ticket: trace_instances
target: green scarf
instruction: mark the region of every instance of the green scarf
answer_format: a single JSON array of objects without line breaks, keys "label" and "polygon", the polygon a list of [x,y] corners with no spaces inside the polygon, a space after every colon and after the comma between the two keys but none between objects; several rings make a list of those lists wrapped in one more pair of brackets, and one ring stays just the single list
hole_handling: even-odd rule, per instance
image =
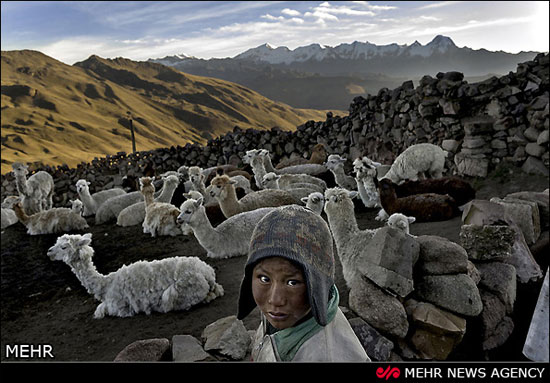
[{"label": "green scarf", "polygon": [[[278,331],[273,335],[278,353],[282,361],[291,361],[303,343],[306,341],[318,332],[324,328],[318,324],[314,317],[311,318],[296,326]],[[338,310],[339,298],[339,294],[335,284],[333,285],[330,291],[331,297],[328,303],[327,317],[329,323],[333,320]]]}]

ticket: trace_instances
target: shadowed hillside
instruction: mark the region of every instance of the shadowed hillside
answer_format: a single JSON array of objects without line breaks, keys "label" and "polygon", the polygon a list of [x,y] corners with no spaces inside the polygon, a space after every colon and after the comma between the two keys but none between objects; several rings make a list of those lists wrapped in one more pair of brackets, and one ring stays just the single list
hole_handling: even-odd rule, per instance
[{"label": "shadowed hillside", "polygon": [[25,50],[21,51],[3,51],[1,56],[2,162],[2,174],[11,170],[11,163],[18,161],[56,165],[65,163],[70,166],[118,151],[130,152],[132,148],[128,116],[130,111],[136,134],[137,151],[190,143],[206,144],[208,139],[227,133],[235,126],[264,130],[277,126],[285,130],[291,130],[308,120],[324,120],[326,111],[294,109],[285,104],[272,101],[242,86],[225,81],[185,74],[158,64],[121,59],[107,60],[93,55],[85,61],[69,66],[39,52]]}]

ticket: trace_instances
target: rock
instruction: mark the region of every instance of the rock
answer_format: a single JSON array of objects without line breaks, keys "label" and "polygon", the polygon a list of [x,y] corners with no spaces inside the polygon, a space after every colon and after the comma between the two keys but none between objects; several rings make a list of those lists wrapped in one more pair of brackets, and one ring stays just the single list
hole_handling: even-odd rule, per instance
[{"label": "rock", "polygon": [[506,225],[462,225],[459,236],[461,245],[466,251],[470,260],[484,261],[495,260],[501,261],[512,257],[512,249],[515,239],[515,233],[513,229]]},{"label": "rock", "polygon": [[364,275],[380,287],[398,295],[403,297],[409,294],[413,289],[413,265],[417,262],[419,251],[419,246],[413,238],[396,229],[389,227],[384,227],[376,232],[369,245],[369,250],[364,262],[359,263],[358,270]]},{"label": "rock", "polygon": [[204,351],[213,351],[234,360],[242,360],[246,354],[251,340],[242,321],[237,319],[235,315],[217,320],[206,327],[202,333],[202,337],[205,342],[204,347]]},{"label": "rock", "polygon": [[513,312],[514,305],[516,298],[516,270],[514,266],[500,262],[485,262],[483,263],[478,263],[476,267],[480,271],[481,277],[478,288],[482,288],[490,292],[495,295],[504,303],[507,315]]},{"label": "rock", "polygon": [[354,282],[350,288],[349,299],[349,307],[360,317],[372,326],[383,333],[401,338],[405,338],[409,326],[405,310],[401,302],[396,298],[388,294],[366,278],[360,278]]},{"label": "rock", "polygon": [[542,156],[547,150],[545,147],[541,146],[536,143],[528,143],[525,147],[525,149],[526,153],[532,156],[537,158],[541,158]]},{"label": "rock", "polygon": [[461,152],[455,155],[454,160],[455,164],[457,167],[458,174],[463,175],[475,177],[486,177],[488,173],[489,160],[485,158],[479,158],[471,157]]},{"label": "rock", "polygon": [[405,307],[409,316],[413,322],[411,341],[417,350],[421,352],[423,356],[430,359],[445,360],[455,347],[461,342],[466,330],[466,320],[456,315],[425,302],[419,302],[413,299],[411,299],[405,302]]},{"label": "rock", "polygon": [[524,137],[528,139],[531,142],[536,142],[538,138],[539,134],[539,132],[536,128],[532,127],[528,127],[523,133]]},{"label": "rock", "polygon": [[504,303],[497,297],[493,294],[485,290],[481,290],[480,292],[483,304],[483,310],[481,314],[483,337],[482,346],[483,350],[489,350],[500,346],[506,342],[513,330],[514,324],[510,317],[506,316],[506,311]]},{"label": "rock", "polygon": [[474,263],[469,260],[467,262],[467,269],[468,267],[467,275],[473,280],[476,285],[478,285],[481,279],[481,275]]},{"label": "rock", "polygon": [[458,314],[469,316],[477,316],[482,310],[482,305],[478,289],[473,280],[467,274],[458,274],[454,275],[432,275],[422,276],[415,280],[415,294],[421,299]]},{"label": "rock", "polygon": [[531,156],[529,156],[525,161],[522,166],[521,169],[526,173],[531,174],[535,174],[544,176],[548,176],[549,175],[549,171],[548,169],[541,160],[535,157]]},{"label": "rock", "polygon": [[510,264],[516,268],[516,274],[517,278],[520,283],[527,283],[538,280],[543,277],[540,267],[534,258],[525,240],[521,230],[516,224],[511,226],[515,233],[515,241],[512,250],[512,257],[503,261]]},{"label": "rock", "polygon": [[500,204],[504,207],[504,216],[506,220],[511,220],[518,225],[518,226],[522,231],[525,239],[528,244],[534,244],[540,235],[540,217],[537,203],[535,202],[519,199],[515,199],[511,197],[507,199],[501,199],[496,197],[492,197],[489,202]]},{"label": "rock", "polygon": [[437,236],[423,235],[425,236],[418,236],[416,239],[420,246],[420,255],[418,263],[416,267],[425,274],[448,274],[467,273],[468,267],[467,265],[468,257],[467,251],[459,245],[445,238]]},{"label": "rock", "polygon": [[351,326],[371,360],[380,361],[386,361],[390,360],[391,354],[395,344],[382,335],[374,328],[364,321],[362,318],[357,317],[349,320]]},{"label": "rock", "polygon": [[549,141],[549,130],[544,130],[538,136],[536,141],[537,145],[543,146],[543,145],[548,143]]},{"label": "rock", "polygon": [[158,338],[156,339],[149,339],[136,341],[127,346],[115,357],[114,361],[119,362],[156,361],[167,360],[166,355],[170,349],[170,341],[165,338]]},{"label": "rock", "polygon": [[550,214],[550,203],[549,198],[547,194],[541,192],[527,191],[511,193],[504,197],[505,200],[512,198],[526,200],[536,202],[538,207],[539,212],[539,216],[541,228],[541,232],[548,230],[549,226]]},{"label": "rock", "polygon": [[179,362],[191,362],[209,360],[216,360],[212,356],[204,351],[201,344],[199,340],[194,337],[190,335],[176,335],[172,337],[172,356],[174,361]]},{"label": "rock", "polygon": [[549,359],[549,269],[547,269],[546,274],[531,321],[531,322],[523,349],[523,354],[532,361],[548,363]]},{"label": "rock", "polygon": [[459,141],[451,139],[446,139],[448,140],[443,140],[441,146],[444,150],[454,153],[456,152],[460,144]]}]

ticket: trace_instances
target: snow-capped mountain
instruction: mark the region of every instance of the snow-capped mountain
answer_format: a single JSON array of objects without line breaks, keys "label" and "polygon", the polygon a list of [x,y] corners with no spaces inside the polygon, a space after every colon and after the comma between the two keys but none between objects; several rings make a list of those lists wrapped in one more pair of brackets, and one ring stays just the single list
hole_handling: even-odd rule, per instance
[{"label": "snow-capped mountain", "polygon": [[311,60],[320,61],[328,59],[358,60],[362,59],[366,60],[376,57],[399,56],[403,55],[428,57],[436,53],[443,54],[453,49],[458,49],[451,38],[441,35],[437,35],[430,43],[423,45],[416,41],[409,46],[405,44],[401,45],[396,44],[378,45],[367,42],[364,43],[356,41],[350,44],[344,43],[335,47],[325,46],[318,44],[313,44],[301,47],[291,50],[284,46],[275,48],[269,44],[264,44],[258,47],[250,49],[232,58],[237,59],[245,59],[255,61],[262,61],[271,64],[289,64],[297,62],[303,62]]}]

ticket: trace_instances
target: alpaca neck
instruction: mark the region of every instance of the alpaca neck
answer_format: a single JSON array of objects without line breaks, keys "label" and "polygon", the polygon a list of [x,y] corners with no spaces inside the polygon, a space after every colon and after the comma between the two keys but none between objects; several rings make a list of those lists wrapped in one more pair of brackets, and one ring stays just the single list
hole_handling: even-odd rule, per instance
[{"label": "alpaca neck", "polygon": [[199,181],[193,183],[195,190],[202,194],[203,198],[207,198],[207,194],[206,189],[204,182],[199,180]]},{"label": "alpaca neck", "polygon": [[261,183],[264,176],[267,172],[266,168],[263,161],[260,157],[255,157],[251,162],[251,166],[253,171],[256,184],[260,190],[261,189],[262,189]]},{"label": "alpaca neck", "polygon": [[160,194],[155,200],[161,202],[170,202],[173,196],[176,186],[175,184],[171,183],[164,182],[164,184]]},{"label": "alpaca neck", "polygon": [[16,215],[20,222],[27,226],[28,222],[29,224],[30,218],[17,203],[13,208]]},{"label": "alpaca neck", "polygon": [[364,185],[364,179],[356,178],[356,182],[358,191],[360,196],[363,201],[367,201],[368,199],[368,197],[365,186]]},{"label": "alpaca neck", "polygon": [[271,157],[269,155],[265,155],[263,161],[264,166],[266,171],[268,172],[272,172],[277,173],[277,172],[274,168],[271,161]]},{"label": "alpaca neck", "polygon": [[192,218],[189,223],[192,228],[195,235],[198,241],[202,243],[214,243],[218,242],[216,237],[217,233],[211,224],[206,214],[205,206],[201,206],[194,214]]},{"label": "alpaca neck", "polygon": [[346,176],[343,167],[339,166],[338,167],[331,169],[331,171],[333,174],[335,178],[336,183],[340,185],[345,185],[345,180]]},{"label": "alpaca neck", "polygon": [[[103,275],[98,272],[94,264],[92,262],[92,256],[85,256],[83,261],[70,265],[73,272],[77,277],[81,283],[87,290],[90,294],[94,294],[95,298],[101,301],[105,295],[108,284],[108,277]],[[93,256],[93,249],[89,245],[79,250],[82,252],[90,252]]]},{"label": "alpaca neck", "polygon": [[224,188],[225,198],[219,200],[219,204],[223,214],[227,217],[230,217],[240,212],[240,203],[238,200],[234,186],[227,183]]},{"label": "alpaca neck", "polygon": [[347,243],[359,230],[355,216],[352,202],[350,201],[351,208],[348,206],[342,206],[338,211],[331,214],[327,212],[327,216],[329,224],[337,245]]},{"label": "alpaca neck", "polygon": [[144,195],[145,206],[147,207],[153,203],[154,201],[154,196],[153,198],[154,191],[149,189],[142,191],[143,197]]},{"label": "alpaca neck", "polygon": [[17,172],[15,174],[16,187],[20,195],[29,196],[29,192],[25,175],[24,175]]},{"label": "alpaca neck", "polygon": [[83,203],[88,209],[89,210],[93,212],[97,211],[97,204],[96,202],[91,195],[88,188],[84,188],[83,191],[78,193],[80,198]]},{"label": "alpaca neck", "polygon": [[396,196],[395,190],[391,189],[389,190],[385,190],[380,192],[380,202],[383,208],[388,214],[392,214],[394,210],[390,208],[395,204],[395,203],[397,199],[397,194]]}]

